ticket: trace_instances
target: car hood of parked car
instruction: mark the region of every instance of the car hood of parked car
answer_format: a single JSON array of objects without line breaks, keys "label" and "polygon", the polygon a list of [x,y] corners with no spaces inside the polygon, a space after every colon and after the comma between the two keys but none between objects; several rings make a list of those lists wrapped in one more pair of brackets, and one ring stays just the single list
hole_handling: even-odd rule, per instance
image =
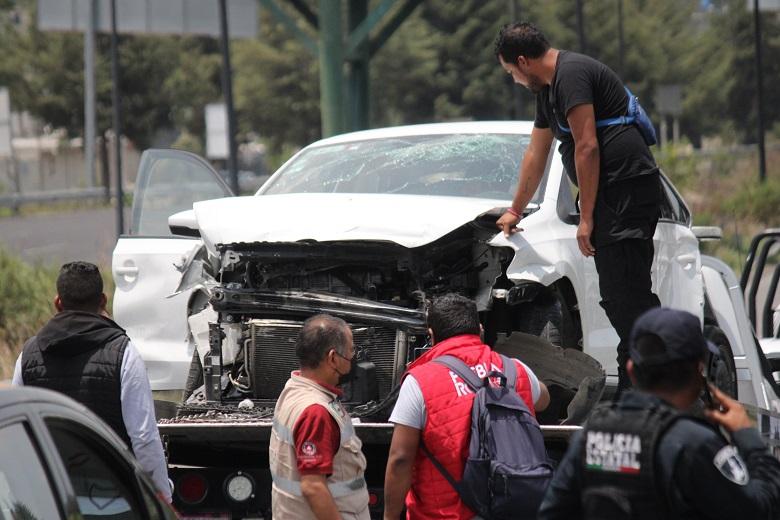
[{"label": "car hood of parked car", "polygon": [[492,209],[508,207],[508,200],[416,195],[303,193],[293,194],[225,198],[195,203],[194,210],[201,236],[208,245],[261,242],[336,241],[390,241],[409,248],[422,246],[473,220]]}]

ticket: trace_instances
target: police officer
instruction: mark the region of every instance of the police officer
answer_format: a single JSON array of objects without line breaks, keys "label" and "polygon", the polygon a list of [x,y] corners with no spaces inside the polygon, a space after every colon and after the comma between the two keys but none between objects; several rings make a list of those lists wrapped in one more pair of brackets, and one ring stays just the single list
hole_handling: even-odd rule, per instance
[{"label": "police officer", "polygon": [[[777,518],[780,514],[780,462],[770,455],[741,405],[714,387],[709,387],[715,402],[705,413],[710,423],[685,412],[699,399],[705,384],[701,374],[708,351],[718,352],[702,335],[699,320],[688,312],[655,307],[642,315],[632,329],[627,370],[637,390],[625,392],[617,402],[602,404],[594,410],[583,432],[575,436],[551,483],[538,516],[543,520],[581,518],[589,519],[724,518]],[[730,436],[731,443],[718,431],[719,426]]]}]

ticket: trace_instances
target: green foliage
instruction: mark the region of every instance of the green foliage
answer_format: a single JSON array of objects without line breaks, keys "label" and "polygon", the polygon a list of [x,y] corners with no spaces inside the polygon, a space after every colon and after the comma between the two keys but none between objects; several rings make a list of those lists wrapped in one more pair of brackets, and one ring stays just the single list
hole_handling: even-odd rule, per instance
[{"label": "green foliage", "polygon": [[[493,41],[500,26],[510,21],[513,4],[520,18],[533,21],[542,28],[555,48],[579,50],[575,1],[559,0],[540,2],[496,0],[425,0],[372,57],[370,68],[370,127],[446,120],[532,118],[535,98],[525,90],[512,84],[493,57]],[[583,3],[587,52],[619,72],[658,123],[654,94],[659,85],[675,83],[683,86],[682,133],[695,145],[705,136],[720,135],[724,143],[756,142],[755,76],[752,16],[743,0],[714,0],[706,11],[698,0],[623,0],[624,69],[619,60],[617,0],[589,0]],[[120,41],[124,131],[139,148],[147,147],[159,130],[171,127],[183,134],[176,146],[202,151],[205,138],[204,105],[221,100],[219,43],[214,38],[122,36]],[[232,41],[234,89],[241,141],[258,134],[276,156],[309,143],[320,136],[318,59],[266,9],[260,8],[260,35],[254,40]],[[28,110],[54,127],[64,127],[72,137],[83,133],[83,43],[81,34],[43,33],[35,29],[35,0],[0,1],[0,84],[10,87],[14,107]],[[780,81],[780,17],[765,14],[762,19],[767,128],[780,124],[780,89],[770,88]],[[107,35],[98,36],[97,83],[99,126],[101,132],[111,127],[109,40]],[[316,33],[287,2],[277,1],[315,40]],[[671,158],[675,167],[686,168],[684,158]],[[22,13],[20,24],[13,13]]]},{"label": "green foliage", "polygon": [[188,140],[189,147],[183,148],[192,151],[204,149],[205,124],[204,109],[207,104],[219,101],[221,97],[221,58],[214,41],[207,38],[182,38],[177,49],[173,54],[175,62],[170,64],[170,69],[167,76],[163,78],[162,89],[170,101],[170,118],[175,127],[182,130],[192,138],[202,142],[198,145]]},{"label": "green foliage", "polygon": [[235,102],[239,115],[240,130],[244,133],[256,132],[276,153],[287,144],[302,146],[320,137],[319,97],[319,79],[317,61],[302,44],[271,18],[263,18],[263,37],[259,40],[244,40],[233,42],[234,90]]},{"label": "green foliage", "polygon": [[747,217],[768,227],[774,227],[780,224],[780,179],[772,178],[763,183],[750,182],[743,185],[740,190],[727,200],[725,207],[729,212]]},{"label": "green foliage", "polygon": [[688,145],[669,145],[661,149],[654,152],[655,159],[660,168],[670,179],[677,188],[681,190],[687,188],[691,182],[695,179],[697,165],[700,163],[697,157],[687,151]]},{"label": "green foliage", "polygon": [[203,140],[198,137],[185,130],[179,136],[173,144],[172,142],[171,148],[181,150],[188,151],[202,156],[205,155],[205,146]]},{"label": "green foliage", "polygon": [[[66,129],[70,136],[82,135],[84,123],[84,75],[83,36],[77,33],[40,32],[35,24],[35,1],[21,0],[17,9],[25,13],[23,24],[13,24],[8,16],[0,16],[0,84],[8,85],[14,108],[27,110],[53,127]],[[123,102],[123,131],[138,148],[145,148],[159,129],[170,125],[171,102],[169,93],[160,87],[178,59],[180,52],[179,39],[163,37],[120,37],[120,92]],[[110,41],[108,35],[98,35],[96,43],[96,88],[98,127],[103,132],[111,126],[111,112]]]},{"label": "green foliage", "polygon": [[42,266],[31,266],[1,250],[0,251],[0,276],[3,282],[0,286],[0,373],[0,378],[11,376],[16,354],[25,340],[35,334],[39,328],[53,313],[53,297],[56,291],[55,286],[57,271],[51,268]]}]

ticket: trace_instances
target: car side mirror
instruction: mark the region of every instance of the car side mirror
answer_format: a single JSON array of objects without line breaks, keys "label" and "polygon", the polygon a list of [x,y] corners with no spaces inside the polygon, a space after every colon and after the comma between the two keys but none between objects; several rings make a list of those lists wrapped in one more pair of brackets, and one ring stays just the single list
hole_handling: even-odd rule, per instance
[{"label": "car side mirror", "polygon": [[194,210],[186,210],[170,216],[168,219],[169,228],[172,234],[181,236],[194,237],[200,237],[200,232]]},{"label": "car side mirror", "polygon": [[717,226],[692,226],[691,229],[694,235],[701,241],[709,241],[720,240],[722,237],[722,229]]}]

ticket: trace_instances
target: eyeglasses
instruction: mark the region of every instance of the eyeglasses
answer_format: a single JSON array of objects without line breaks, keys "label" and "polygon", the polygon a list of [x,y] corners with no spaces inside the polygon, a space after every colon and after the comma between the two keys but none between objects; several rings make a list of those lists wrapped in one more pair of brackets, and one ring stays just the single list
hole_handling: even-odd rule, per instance
[{"label": "eyeglasses", "polygon": [[334,353],[338,356],[347,361],[350,363],[352,363],[353,359],[355,359],[356,353],[353,353],[352,357],[351,358],[347,358],[347,357],[341,354],[336,350],[334,348]]}]

